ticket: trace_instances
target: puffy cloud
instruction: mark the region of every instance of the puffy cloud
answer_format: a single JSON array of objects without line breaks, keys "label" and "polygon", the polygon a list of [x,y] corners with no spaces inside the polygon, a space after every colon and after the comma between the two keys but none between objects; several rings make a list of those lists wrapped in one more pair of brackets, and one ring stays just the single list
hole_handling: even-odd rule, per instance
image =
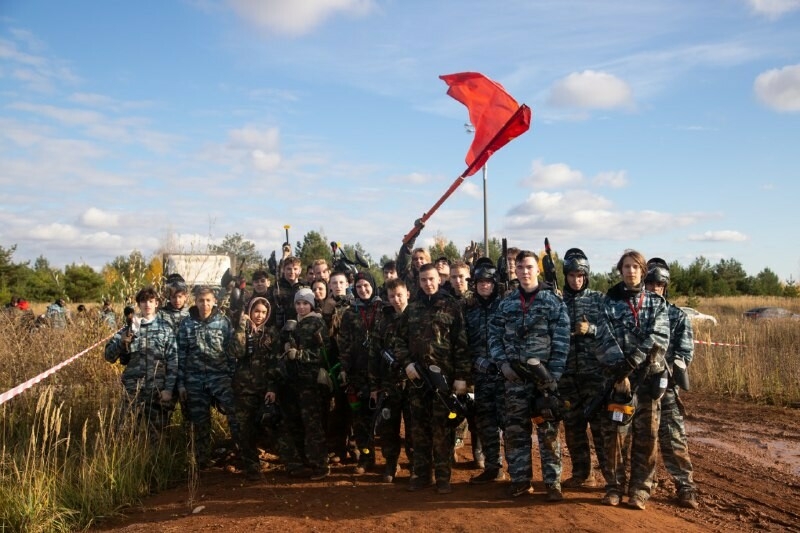
[{"label": "puffy cloud", "polygon": [[564,193],[539,192],[530,195],[526,201],[511,208],[507,214],[505,227],[514,238],[525,239],[531,232],[540,231],[559,236],[564,239],[580,239],[593,238],[613,240],[632,240],[644,236],[669,231],[675,228],[690,225],[707,216],[693,213],[679,214],[651,211],[617,210],[611,201],[604,197],[585,191],[568,191]]},{"label": "puffy cloud", "polygon": [[716,242],[738,242],[745,241],[749,238],[744,234],[738,231],[732,230],[724,230],[720,231],[707,231],[702,234],[689,235],[689,240],[693,241]]},{"label": "puffy cloud", "polygon": [[235,13],[245,20],[275,33],[287,35],[301,35],[307,33],[321,24],[329,17],[339,12],[361,16],[371,11],[373,7],[373,0],[307,0],[297,1],[275,0],[227,0]]},{"label": "puffy cloud", "polygon": [[757,13],[765,15],[771,18],[777,18],[786,13],[800,8],[800,0],[748,0],[749,3],[752,9]]},{"label": "puffy cloud", "polygon": [[522,184],[528,186],[539,189],[544,188],[558,188],[574,186],[582,183],[584,179],[583,174],[579,171],[571,169],[568,165],[562,163],[548,164],[543,164],[541,160],[535,160],[532,165],[532,170],[531,175],[522,180]]},{"label": "puffy cloud", "polygon": [[553,105],[561,107],[573,107],[595,109],[609,109],[633,106],[633,94],[631,88],[626,82],[611,74],[588,70],[579,73],[575,72],[556,82],[550,89],[549,102]]},{"label": "puffy cloud", "polygon": [[761,73],[754,82],[754,90],[758,99],[767,106],[778,111],[800,111],[800,64],[783,67],[779,69],[774,69]]},{"label": "puffy cloud", "polygon": [[626,186],[628,182],[627,177],[627,173],[624,171],[608,171],[606,172],[602,172],[596,175],[592,180],[593,184],[600,186],[605,186],[613,188],[621,188]]},{"label": "puffy cloud", "polygon": [[94,207],[91,207],[79,216],[79,220],[81,224],[87,227],[104,228],[116,227],[119,223],[119,214],[110,213]]}]

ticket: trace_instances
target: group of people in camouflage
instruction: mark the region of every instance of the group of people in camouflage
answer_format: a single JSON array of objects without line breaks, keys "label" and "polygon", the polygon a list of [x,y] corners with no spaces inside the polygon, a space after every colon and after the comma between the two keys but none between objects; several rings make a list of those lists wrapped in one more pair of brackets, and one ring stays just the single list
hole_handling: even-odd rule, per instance
[{"label": "group of people in camouflage", "polygon": [[[426,249],[413,247],[418,231],[401,248],[398,258],[383,265],[385,284],[379,288],[370,273],[347,266],[332,269],[324,260],[314,261],[301,281],[301,262],[285,249],[274,286],[265,270],[253,272],[250,292],[243,280],[226,276],[221,295],[206,286],[194,289],[194,306],[187,308],[189,289],[179,276],[167,280],[168,304],[157,310],[158,294],[148,287],[135,296],[140,314],[110,340],[105,349],[106,360],[127,365],[122,375],[127,408],[145,420],[155,436],[162,434],[177,400],[191,429],[195,460],[201,468],[210,465],[210,406],[224,412],[248,479],[261,479],[259,448],[274,449],[289,476],[320,481],[330,474],[330,464],[352,461],[355,476],[376,468],[376,436],[383,457],[382,482],[394,482],[403,445],[410,464],[409,492],[432,487],[440,494],[449,494],[456,442],[464,438],[462,419],[468,418],[475,462],[481,472],[470,479],[470,485],[504,481],[503,458],[510,481],[506,493],[513,498],[533,493],[532,436],[535,428],[547,501],[561,501],[563,488],[595,487],[591,451],[593,447],[606,485],[602,503],[616,507],[626,493],[628,506],[643,510],[653,488],[658,450],[675,483],[680,505],[698,507],[678,390],[693,353],[692,330],[684,313],[666,300],[670,269],[664,261],[628,249],[616,265],[623,280],[604,294],[589,289],[590,265],[582,250],[573,247],[563,256],[564,290],[540,279],[539,257],[531,251],[511,249],[498,266],[486,258],[463,261],[432,260]],[[572,465],[572,476],[562,483],[560,434],[561,422]]]}]

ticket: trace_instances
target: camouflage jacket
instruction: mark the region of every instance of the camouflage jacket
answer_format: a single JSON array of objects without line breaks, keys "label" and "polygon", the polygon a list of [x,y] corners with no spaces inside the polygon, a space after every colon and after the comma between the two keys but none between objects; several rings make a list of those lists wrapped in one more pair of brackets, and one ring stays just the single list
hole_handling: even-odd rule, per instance
[{"label": "camouflage jacket", "polygon": [[189,316],[189,308],[186,306],[180,309],[175,309],[169,302],[158,311],[158,315],[172,326],[173,331],[177,332],[179,326],[183,319]]},{"label": "camouflage jacket", "polygon": [[68,321],[69,321],[67,309],[55,303],[48,305],[45,313],[46,317],[49,321],[52,328],[66,328]]},{"label": "camouflage jacket", "polygon": [[688,366],[692,361],[694,353],[693,328],[685,312],[678,307],[668,302],[667,309],[670,326],[670,335],[669,346],[666,355],[666,360],[670,365],[678,358],[682,359]]},{"label": "camouflage jacket", "polygon": [[280,275],[275,285],[270,286],[268,290],[268,297],[272,310],[272,314],[269,322],[274,323],[280,330],[284,325],[287,320],[297,320],[296,311],[294,305],[294,296],[297,290],[302,286],[299,282],[293,285]]},{"label": "camouflage jacket", "polygon": [[403,314],[398,328],[395,349],[396,360],[404,367],[413,362],[419,363],[425,366],[436,365],[440,367],[443,373],[451,382],[455,380],[467,380],[470,375],[471,366],[464,317],[459,303],[442,291],[430,296],[420,291],[416,300],[410,303]]},{"label": "camouflage jacket", "polygon": [[398,363],[393,370],[381,354],[387,350],[392,357],[396,357],[395,346],[399,325],[404,313],[397,313],[392,306],[383,306],[382,315],[378,323],[376,334],[370,346],[370,355],[368,367],[370,390],[374,391],[393,387],[407,378],[402,367]]},{"label": "camouflage jacket", "polygon": [[352,299],[347,296],[336,297],[330,296],[323,302],[318,311],[322,316],[327,328],[329,341],[328,361],[332,366],[339,361],[339,339],[343,317],[346,311],[352,303]]},{"label": "camouflage jacket", "polygon": [[487,300],[476,296],[468,304],[466,310],[466,317],[468,340],[470,353],[473,364],[473,370],[475,367],[475,363],[481,358],[491,361],[491,357],[489,351],[489,325],[493,316],[497,311],[502,300],[502,296],[497,295]]},{"label": "camouflage jacket", "polygon": [[178,383],[179,389],[186,389],[189,383],[201,384],[220,376],[232,377],[235,367],[235,361],[229,350],[233,329],[229,319],[215,307],[210,316],[205,319],[200,319],[197,308],[193,306],[189,311],[189,316],[181,322],[177,335],[179,364]]},{"label": "camouflage jacket", "polygon": [[128,334],[128,328],[124,328],[116,333],[106,345],[104,356],[107,361],[113,363],[119,360],[128,360],[121,378],[126,391],[132,395],[140,391],[150,394],[164,390],[173,391],[178,377],[178,354],[175,334],[169,323],[157,315],[152,321],[140,324],[127,351],[121,339]]},{"label": "camouflage jacket", "polygon": [[[643,368],[648,365],[647,355],[656,343],[664,350],[656,362],[655,371],[666,366],[664,355],[669,344],[670,327],[666,303],[662,297],[643,288],[631,290],[626,289],[622,281],[608,290],[605,299],[605,313],[611,332],[611,338],[602,342],[599,350],[604,353],[608,343],[614,342],[619,346],[621,353],[638,367]],[[605,359],[602,363],[613,364],[614,360]]]},{"label": "camouflage jacket", "polygon": [[277,359],[279,352],[279,332],[275,326],[267,324],[258,329],[254,328],[251,322],[241,320],[242,312],[238,312],[236,321],[238,325],[235,330],[228,349],[236,362],[234,377],[234,389],[239,390],[247,389],[252,392],[259,391],[275,390],[275,387],[269,388],[268,383],[278,380]]},{"label": "camouflage jacket", "polygon": [[536,357],[545,365],[556,380],[563,374],[570,343],[570,325],[566,307],[561,298],[544,283],[540,283],[539,288],[534,295],[523,300],[523,294],[520,288],[514,291],[502,300],[489,325],[489,349],[492,360],[499,366],[507,362],[525,363],[528,358]]},{"label": "camouflage jacket", "polygon": [[597,337],[609,331],[607,324],[603,327],[602,323],[606,320],[604,308],[604,294],[587,288],[576,293],[566,288],[563,293],[564,302],[567,307],[571,327],[585,318],[589,323],[589,329],[586,335],[572,335],[566,365],[565,374],[572,375],[596,375],[602,372],[602,367],[597,355]]},{"label": "camouflage jacket", "polygon": [[329,341],[325,324],[320,314],[312,312],[297,321],[297,325],[293,331],[281,331],[280,336],[282,345],[278,350],[284,353],[291,348],[297,349],[296,361],[306,367],[312,366],[318,368],[323,366]]},{"label": "camouflage jacket", "polygon": [[368,373],[368,363],[371,345],[376,342],[378,327],[382,314],[383,302],[378,298],[373,298],[369,303],[358,299],[343,313],[338,340],[339,356],[343,371],[357,380],[366,381]]}]

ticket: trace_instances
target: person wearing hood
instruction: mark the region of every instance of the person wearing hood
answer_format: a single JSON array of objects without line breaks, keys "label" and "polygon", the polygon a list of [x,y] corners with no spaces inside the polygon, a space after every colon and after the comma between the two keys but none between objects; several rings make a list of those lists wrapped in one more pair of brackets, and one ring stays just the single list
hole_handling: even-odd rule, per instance
[{"label": "person wearing hood", "polygon": [[[500,369],[505,379],[505,422],[506,456],[511,482],[508,495],[513,498],[532,493],[532,461],[531,452],[532,417],[537,416],[543,418],[536,426],[543,478],[547,491],[547,500],[552,502],[564,499],[561,490],[561,453],[558,438],[558,423],[552,416],[542,417],[543,413],[534,411],[533,405],[557,393],[556,385],[563,372],[569,349],[570,324],[566,306],[550,284],[538,281],[539,269],[538,255],[528,250],[521,250],[515,259],[515,273],[520,286],[503,299],[489,326],[489,349],[492,359]],[[537,361],[550,373],[550,381],[539,380],[518,371],[531,366],[532,360]]]},{"label": "person wearing hood", "polygon": [[250,299],[247,309],[240,311],[231,344],[231,350],[236,360],[236,367],[232,383],[234,396],[236,418],[240,428],[240,436],[238,444],[248,480],[259,480],[261,476],[261,468],[257,446],[262,430],[260,418],[261,409],[268,392],[268,381],[274,368],[272,355],[278,339],[278,330],[273,326],[268,326],[271,307],[267,299],[257,296]]},{"label": "person wearing hood", "polygon": [[[460,304],[451,296],[440,290],[440,277],[434,265],[428,262],[419,269],[419,292],[417,297],[408,307],[401,317],[395,344],[396,359],[406,373],[409,380],[419,382],[421,377],[417,370],[418,366],[429,371],[432,366],[437,367],[458,396],[466,394],[471,365],[464,319]],[[448,494],[452,492],[450,481],[454,444],[454,429],[450,423],[450,412],[442,403],[436,400],[433,392],[424,387],[411,387],[409,394],[413,423],[412,432],[414,445],[413,474],[408,487],[408,491],[418,491],[433,484],[433,473],[436,478],[436,489],[439,494]]]},{"label": "person wearing hood", "polygon": [[355,473],[360,476],[375,465],[374,445],[369,444],[370,440],[372,413],[369,408],[370,387],[368,377],[368,364],[371,345],[377,341],[376,337],[383,306],[381,299],[377,295],[377,288],[373,277],[368,271],[355,274],[355,296],[353,304],[343,313],[339,340],[339,354],[341,365],[339,381],[345,388],[353,415],[353,433],[359,453]]},{"label": "person wearing hood", "polygon": [[283,415],[283,420],[280,456],[286,466],[287,473],[293,477],[321,480],[330,474],[322,412],[323,405],[320,385],[327,385],[329,377],[324,365],[328,343],[327,328],[320,314],[314,311],[316,298],[310,288],[299,288],[293,297],[297,320],[288,320],[280,332],[279,350],[281,363],[285,370],[283,381],[277,393]]},{"label": "person wearing hood", "polygon": [[504,479],[500,445],[500,436],[504,426],[504,379],[497,365],[490,357],[488,339],[489,325],[502,299],[500,295],[494,265],[490,262],[479,264],[472,275],[475,285],[474,297],[469,300],[466,307],[466,319],[470,353],[472,357],[472,374],[475,390],[475,411],[474,420],[483,458],[483,472],[469,479],[470,484],[485,484]]},{"label": "person wearing hood", "polygon": [[[660,400],[664,390],[660,385],[662,380],[667,381],[665,374],[667,369],[665,355],[670,339],[670,326],[666,303],[661,296],[645,290],[644,277],[647,271],[644,255],[634,250],[627,250],[617,262],[617,269],[623,279],[608,290],[605,300],[605,311],[614,341],[620,347],[622,357],[615,360],[604,359],[610,379],[614,381],[612,397],[614,405],[628,404],[633,414],[628,418],[625,411],[614,412],[607,411],[613,415],[602,417],[606,458],[606,493],[602,500],[605,505],[619,506],[625,485],[628,491],[628,506],[643,511],[652,491],[658,451],[657,438],[660,420]],[[630,448],[630,480],[626,474],[627,438],[632,437]]]},{"label": "person wearing hood", "polygon": [[590,266],[589,261],[583,251],[573,247],[565,253],[563,261],[563,272],[566,279],[562,295],[568,311],[572,329],[566,367],[558,386],[562,399],[579,408],[567,410],[564,417],[565,438],[572,465],[572,476],[563,483],[564,488],[596,487],[592,472],[591,448],[588,436],[589,428],[601,473],[607,468],[601,426],[602,413],[598,411],[590,420],[585,419],[583,407],[606,388],[606,380],[602,367],[596,355],[596,340],[599,336],[597,331],[605,331],[597,326],[605,321],[603,293],[589,289]]},{"label": "person wearing hood", "polygon": [[104,355],[107,362],[114,363],[119,360],[125,367],[121,379],[125,391],[122,412],[126,415],[132,412],[149,425],[151,443],[157,443],[160,436],[169,423],[175,403],[173,396],[178,374],[178,356],[175,334],[170,325],[157,314],[158,298],[155,290],[151,286],[139,290],[135,297],[140,313],[131,325],[118,331],[106,345]]},{"label": "person wearing hood", "polygon": [[180,323],[177,334],[178,352],[178,389],[180,398],[188,407],[186,415],[192,427],[192,437],[197,465],[201,468],[211,467],[211,404],[215,405],[226,415],[233,442],[239,442],[239,427],[236,419],[232,383],[236,361],[228,348],[234,331],[230,321],[218,308],[215,293],[211,287],[203,286],[195,290],[195,305],[190,308],[188,317]]}]

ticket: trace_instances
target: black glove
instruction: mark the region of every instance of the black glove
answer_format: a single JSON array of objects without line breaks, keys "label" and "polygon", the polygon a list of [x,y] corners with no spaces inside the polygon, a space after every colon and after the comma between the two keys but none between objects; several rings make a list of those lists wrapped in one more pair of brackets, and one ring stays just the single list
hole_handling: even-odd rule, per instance
[{"label": "black glove", "polygon": [[414,221],[414,225],[415,227],[412,234],[407,243],[409,248],[413,248],[416,240],[419,236],[421,232],[425,225],[420,218]]},{"label": "black glove", "polygon": [[607,368],[607,374],[616,382],[621,380],[628,376],[638,366],[632,356],[627,356]]}]

